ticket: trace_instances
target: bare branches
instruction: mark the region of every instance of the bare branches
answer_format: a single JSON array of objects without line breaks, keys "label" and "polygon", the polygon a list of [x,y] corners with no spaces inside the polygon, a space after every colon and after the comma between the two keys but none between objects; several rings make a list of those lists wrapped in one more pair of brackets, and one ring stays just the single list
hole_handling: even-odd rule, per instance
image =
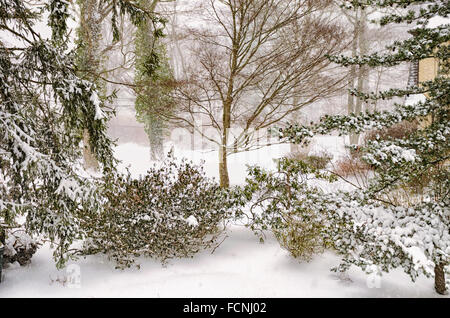
[{"label": "bare branches", "polygon": [[[210,14],[205,20],[211,27],[206,30],[198,27],[189,29],[189,40],[193,42],[190,52],[193,62],[187,67],[187,77],[177,91],[181,103],[189,102],[190,107],[194,104],[206,114],[209,119],[213,118],[220,131],[232,124],[242,125],[244,130],[264,128],[286,118],[289,113],[319,99],[332,94],[343,86],[342,77],[333,72],[333,67],[325,55],[339,53],[343,46],[344,34],[330,17],[320,11],[327,7],[331,1],[288,1],[284,0],[236,1],[232,0],[220,1],[210,0],[207,10]],[[220,120],[223,115],[230,114],[229,123]],[[188,111],[194,111],[188,107],[181,107]],[[299,100],[294,106],[293,99]]]},{"label": "bare branches", "polygon": [[[185,66],[185,73],[175,90],[175,97],[179,105],[180,111],[173,115],[173,120],[180,122],[192,121],[192,126],[199,122],[203,125],[210,125],[216,129],[215,135],[208,137],[220,146],[223,157],[220,162],[225,162],[228,154],[260,146],[258,138],[254,138],[252,131],[268,127],[287,118],[290,114],[309,104],[334,94],[344,87],[343,76],[336,71],[326,56],[338,54],[345,46],[345,33],[336,22],[332,15],[325,11],[333,1],[289,0],[209,0],[204,6],[200,16],[192,19],[202,21],[186,28],[185,42],[190,44],[187,53],[189,61]],[[244,130],[234,135],[230,135],[230,128]]]}]

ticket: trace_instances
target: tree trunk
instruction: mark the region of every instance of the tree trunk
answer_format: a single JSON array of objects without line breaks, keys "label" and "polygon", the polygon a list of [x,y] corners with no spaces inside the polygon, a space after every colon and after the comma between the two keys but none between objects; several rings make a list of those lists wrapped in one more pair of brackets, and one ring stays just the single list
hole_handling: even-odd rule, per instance
[{"label": "tree trunk", "polygon": [[[367,20],[367,15],[365,11],[361,9],[361,14],[357,30],[358,41],[359,55],[362,56],[366,55],[368,52],[366,36]],[[367,82],[367,77],[368,73],[367,66],[361,65],[358,70],[357,81],[357,88],[358,92],[364,92]],[[357,115],[362,112],[362,107],[363,101],[360,97],[356,98],[356,104],[354,110]],[[353,134],[352,138],[351,143],[357,145],[359,144],[359,140],[360,134]]]},{"label": "tree trunk", "polygon": [[223,123],[222,138],[220,147],[219,152],[219,168],[220,182],[220,186],[224,188],[229,188],[229,177],[227,164],[227,160],[228,150],[227,152],[228,138],[229,130],[231,126],[231,110],[232,98],[231,98],[233,83],[233,79],[231,77],[228,92],[228,96],[226,100],[223,105]]},{"label": "tree trunk", "polygon": [[219,170],[220,182],[220,186],[224,188],[228,188],[229,186],[229,177],[227,163],[227,155],[226,146],[222,145],[219,151]]},{"label": "tree trunk", "polygon": [[89,133],[87,129],[83,129],[83,150],[84,168],[87,170],[99,171],[99,165],[97,160],[91,149],[90,138]]},{"label": "tree trunk", "polygon": [[163,145],[164,141],[163,134],[163,125],[160,118],[155,118],[155,116],[148,116],[146,126],[147,126],[146,133],[147,133],[150,145],[150,152],[151,160],[159,160],[163,158],[164,154]]},{"label": "tree trunk", "polygon": [[[81,76],[83,78],[97,83],[98,80],[94,74],[95,72],[99,71],[100,63],[98,52],[98,48],[101,35],[101,29],[99,24],[97,23],[98,8],[98,0],[84,0],[80,6],[81,10],[80,15],[80,23],[78,35],[79,39],[84,45],[79,54],[77,65],[83,70]],[[85,169],[97,171],[99,170],[99,165],[97,160],[91,149],[91,144],[88,129],[83,129],[83,156]]]},{"label": "tree trunk", "polygon": [[[290,144],[290,152],[292,153],[296,153],[300,151],[300,147],[299,145],[292,142]],[[298,123],[300,118],[299,117],[299,111],[297,111],[292,113],[292,121]],[[298,99],[295,95],[295,97],[293,97],[293,103],[294,107],[297,107],[298,105]]]},{"label": "tree trunk", "polygon": [[435,265],[434,271],[435,273],[435,289],[438,294],[444,295],[448,294],[447,293],[445,278],[444,265],[445,264],[442,263]]},{"label": "tree trunk", "polygon": [[0,226],[0,245],[5,245],[6,241],[6,232],[4,228]]},{"label": "tree trunk", "polygon": [[[357,19],[354,26],[353,34],[352,53],[352,58],[355,58],[357,54],[358,42],[359,25],[359,21]],[[348,77],[348,89],[355,89],[356,65],[350,65],[350,71]],[[348,115],[355,113],[355,97],[348,91],[347,101]],[[357,143],[358,136],[354,134],[350,134],[349,137],[350,144],[352,145]],[[355,18],[358,19],[358,17]]]}]

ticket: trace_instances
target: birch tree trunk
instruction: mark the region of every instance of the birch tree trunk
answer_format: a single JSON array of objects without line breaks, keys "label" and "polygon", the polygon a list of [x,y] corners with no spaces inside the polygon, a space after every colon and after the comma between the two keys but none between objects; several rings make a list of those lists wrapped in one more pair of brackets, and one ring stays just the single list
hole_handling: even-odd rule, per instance
[{"label": "birch tree trunk", "polygon": [[[357,56],[358,44],[359,20],[356,12],[356,16],[353,23],[353,33],[352,50],[351,55],[353,59]],[[353,90],[355,87],[356,65],[351,65],[348,77],[348,89]],[[348,91],[347,102],[347,108],[348,114],[355,113],[355,97]],[[349,137],[350,144],[355,144],[355,134],[350,134]],[[350,18],[348,17],[348,18],[350,22]]]}]

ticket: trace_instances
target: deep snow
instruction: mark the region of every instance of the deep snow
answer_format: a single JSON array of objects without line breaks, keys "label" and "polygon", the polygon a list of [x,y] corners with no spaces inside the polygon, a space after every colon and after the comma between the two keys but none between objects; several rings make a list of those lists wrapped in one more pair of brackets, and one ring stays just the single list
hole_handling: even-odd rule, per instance
[{"label": "deep snow", "polygon": [[378,285],[376,281],[356,269],[349,271],[349,277],[341,279],[328,270],[339,261],[338,257],[330,252],[317,256],[309,263],[300,263],[279,247],[278,243],[272,238],[268,238],[264,244],[259,243],[256,237],[248,230],[236,226],[229,230],[228,237],[212,255],[210,251],[205,251],[190,259],[173,260],[165,267],[147,258],[141,261],[141,269],[115,270],[114,265],[102,257],[98,256],[82,259],[75,263],[80,267],[80,288],[70,288],[57,280],[68,276],[65,270],[57,271],[51,260],[51,252],[47,245],[40,249],[29,266],[6,270],[6,279],[0,286],[0,297],[290,297],[435,297],[432,280],[422,278],[414,285],[405,274],[400,271],[383,276]]},{"label": "deep snow", "polygon": [[[56,270],[49,245],[45,245],[37,251],[30,265],[24,267],[13,266],[5,270],[5,279],[0,285],[0,297],[439,297],[434,291],[432,280],[421,277],[416,283],[412,283],[409,277],[400,270],[384,275],[380,278],[366,275],[360,269],[352,268],[346,277],[339,277],[329,269],[339,263],[339,257],[331,252],[318,255],[309,263],[301,263],[290,256],[288,252],[280,248],[276,240],[270,234],[262,245],[251,231],[235,224],[228,229],[228,236],[212,255],[210,250],[204,251],[190,259],[179,259],[170,261],[168,265],[164,266],[150,259],[140,259],[141,269],[115,270],[113,264],[101,256],[92,256],[70,263],[66,269]],[[233,155],[229,164],[231,182],[235,184],[243,182],[245,178],[245,164],[259,164],[268,168],[274,167],[273,159],[289,151],[289,145],[279,145],[257,151]],[[116,147],[116,156],[123,161],[120,167],[122,171],[128,164],[134,177],[144,172],[153,163],[149,161],[149,149],[133,144],[124,144]],[[175,149],[175,157],[184,156],[197,162],[205,160],[204,166],[208,176],[217,177],[217,153],[212,151],[201,153]],[[343,141],[336,137],[326,137],[318,141],[312,152],[320,148],[332,150],[336,155],[343,154]],[[73,280],[65,283],[68,278]]]}]

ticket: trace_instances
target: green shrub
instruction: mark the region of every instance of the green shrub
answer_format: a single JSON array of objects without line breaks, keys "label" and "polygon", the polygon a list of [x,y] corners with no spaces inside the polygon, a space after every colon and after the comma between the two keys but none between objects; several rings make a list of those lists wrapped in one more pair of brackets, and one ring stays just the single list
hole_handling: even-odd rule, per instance
[{"label": "green shrub", "polygon": [[320,189],[307,184],[309,180],[320,179],[331,181],[335,180],[334,176],[321,172],[316,168],[302,161],[286,158],[281,158],[278,163],[278,171],[267,171],[259,167],[250,167],[249,172],[243,192],[245,193],[250,203],[249,211],[245,213],[248,221],[247,226],[253,230],[263,242],[265,229],[272,231],[282,247],[288,250],[293,257],[308,261],[314,254],[322,252],[324,248],[330,246],[330,242],[321,234],[324,228],[325,216],[321,211],[311,209],[311,203],[317,195],[321,193]]},{"label": "green shrub", "polygon": [[101,190],[104,197],[104,208],[88,216],[84,224],[88,237],[82,254],[103,253],[116,262],[118,268],[129,267],[134,264],[137,257],[146,256],[165,262],[169,259],[179,257],[191,257],[202,249],[214,246],[216,240],[225,230],[226,223],[240,204],[231,191],[220,188],[216,182],[205,177],[202,168],[184,160],[177,164],[171,157],[159,167],[152,167],[146,175],[138,179],[132,179],[130,174],[115,174],[106,176]]},{"label": "green shrub", "polygon": [[[275,236],[279,242],[281,247],[287,250],[295,258],[307,261],[311,260],[314,255],[323,252],[325,246],[327,245],[321,236],[321,232],[323,228],[321,221],[315,220],[306,221],[304,216],[297,217],[295,216],[285,216],[285,226],[274,231]],[[313,215],[313,211],[307,211],[308,214]],[[304,215],[305,211],[301,214]]]}]

